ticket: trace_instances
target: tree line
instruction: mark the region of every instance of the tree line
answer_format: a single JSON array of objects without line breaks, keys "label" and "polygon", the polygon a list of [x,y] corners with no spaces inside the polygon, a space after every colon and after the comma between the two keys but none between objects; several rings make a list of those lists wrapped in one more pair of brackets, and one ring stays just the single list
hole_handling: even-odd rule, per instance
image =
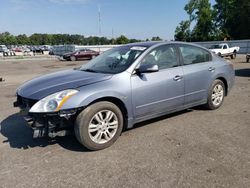
[{"label": "tree line", "polygon": [[250,0],[215,0],[215,3],[212,7],[209,0],[189,0],[189,2],[185,5],[184,9],[188,15],[188,19],[180,22],[175,31],[175,40],[182,41],[206,41],[217,40],[232,39],[236,40],[243,39],[250,39]]},{"label": "tree line", "polygon": [[[84,35],[72,34],[74,35],[66,34],[42,34],[36,33],[29,36],[25,35],[26,34],[16,35],[18,36],[13,35],[8,32],[2,32],[4,33],[0,33],[0,44],[11,45],[56,45],[65,44],[86,45],[95,45],[116,44],[124,44],[137,42],[141,42],[143,40],[134,39],[130,39],[123,35],[120,36],[116,38],[110,39],[109,39],[105,37],[99,37],[95,36],[85,37]],[[145,39],[147,40],[158,41],[162,40],[161,38],[157,36],[158,37],[153,37],[150,39]]]}]

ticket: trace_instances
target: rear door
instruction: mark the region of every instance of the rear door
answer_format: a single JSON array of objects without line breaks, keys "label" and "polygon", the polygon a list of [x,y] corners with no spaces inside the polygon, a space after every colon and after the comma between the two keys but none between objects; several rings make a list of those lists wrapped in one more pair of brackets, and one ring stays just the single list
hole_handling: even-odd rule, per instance
[{"label": "rear door", "polygon": [[182,67],[179,66],[179,60],[175,46],[171,45],[164,45],[154,49],[145,56],[141,62],[141,64],[156,64],[159,68],[159,72],[149,73],[135,74],[131,76],[132,96],[132,101],[134,109],[134,114],[137,119],[139,119],[142,117],[163,113],[183,106],[184,100],[184,87],[183,74]]},{"label": "rear door", "polygon": [[189,45],[179,45],[180,52],[183,66],[184,79],[185,91],[184,104],[187,105],[192,105],[199,104],[207,100],[207,97],[208,89],[212,80],[212,77],[214,73],[215,69],[214,63],[212,62],[212,58],[211,53],[207,50],[195,46]]}]

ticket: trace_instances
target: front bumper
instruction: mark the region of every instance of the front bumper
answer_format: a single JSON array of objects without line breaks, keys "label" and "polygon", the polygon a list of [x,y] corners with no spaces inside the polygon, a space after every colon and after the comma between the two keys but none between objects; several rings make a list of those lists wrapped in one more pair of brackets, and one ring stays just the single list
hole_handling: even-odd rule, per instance
[{"label": "front bumper", "polygon": [[20,109],[20,114],[24,119],[27,123],[29,127],[33,129],[33,138],[45,137],[46,136],[53,137],[51,138],[58,136],[64,136],[70,133],[73,129],[76,116],[79,114],[82,109],[83,108],[70,109],[66,110],[62,110],[58,112],[52,113],[29,113],[30,108],[34,105],[37,101],[21,97],[22,96],[17,96],[17,101],[13,103],[14,107],[19,107]]}]

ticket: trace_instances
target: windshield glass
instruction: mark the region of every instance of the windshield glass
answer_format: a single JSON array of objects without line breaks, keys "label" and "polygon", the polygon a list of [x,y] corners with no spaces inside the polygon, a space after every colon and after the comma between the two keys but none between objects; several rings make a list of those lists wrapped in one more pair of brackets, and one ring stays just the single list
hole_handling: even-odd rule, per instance
[{"label": "windshield glass", "polygon": [[222,47],[222,45],[212,45],[210,49],[221,49]]},{"label": "windshield glass", "polygon": [[142,54],[146,49],[146,47],[138,46],[133,46],[129,45],[131,46],[123,46],[114,48],[103,53],[97,57],[81,67],[80,70],[84,71],[93,72],[105,73],[112,74],[116,74],[124,71]]}]

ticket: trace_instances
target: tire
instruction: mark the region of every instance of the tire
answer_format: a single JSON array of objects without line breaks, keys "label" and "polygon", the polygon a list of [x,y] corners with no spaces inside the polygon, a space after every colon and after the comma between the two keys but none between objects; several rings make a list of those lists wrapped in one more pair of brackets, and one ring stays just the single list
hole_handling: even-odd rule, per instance
[{"label": "tire", "polygon": [[[123,115],[120,109],[114,104],[110,102],[102,101],[104,102],[98,102],[93,104],[85,109],[78,115],[76,119],[74,128],[76,137],[79,142],[88,149],[94,151],[104,149],[112,145],[118,138],[120,136],[123,129],[123,121],[124,123]],[[103,118],[100,118],[100,114],[101,116]],[[111,120],[107,120],[107,118],[110,119]],[[107,130],[109,133],[108,135]]]},{"label": "tire", "polygon": [[248,63],[249,62],[249,58],[247,58],[246,62]]},{"label": "tire", "polygon": [[234,58],[236,58],[237,54],[236,50],[235,52],[234,50]]},{"label": "tire", "polygon": [[235,59],[236,57],[236,52],[232,52],[234,53],[230,56],[232,58],[230,59]]},{"label": "tire", "polygon": [[[220,80],[215,80],[212,85],[209,91],[208,95],[207,104],[205,106],[207,109],[212,110],[218,109],[223,103],[225,95],[225,87],[224,83]],[[218,91],[216,94],[216,90]]]},{"label": "tire", "polygon": [[93,59],[97,56],[95,55],[93,55],[92,54],[91,59]]},{"label": "tire", "polygon": [[222,54],[220,53],[217,54],[219,55],[217,56],[222,57]]},{"label": "tire", "polygon": [[70,60],[72,61],[76,61],[78,59],[74,56],[70,56]]}]

